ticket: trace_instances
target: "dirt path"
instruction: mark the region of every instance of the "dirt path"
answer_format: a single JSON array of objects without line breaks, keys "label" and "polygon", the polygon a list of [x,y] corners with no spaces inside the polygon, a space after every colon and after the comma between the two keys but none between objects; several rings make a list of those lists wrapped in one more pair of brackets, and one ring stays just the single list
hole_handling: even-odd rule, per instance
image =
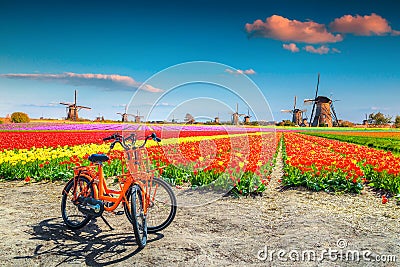
[{"label": "dirt path", "polygon": [[[282,163],[279,159],[268,189],[261,198],[246,198],[238,199],[224,198],[207,205],[194,208],[180,208],[173,223],[159,235],[150,235],[149,244],[139,252],[133,238],[131,227],[124,216],[108,215],[107,220],[117,229],[112,231],[100,219],[77,232],[66,230],[60,216],[60,196],[63,185],[59,183],[50,183],[22,185],[16,182],[0,183],[0,190],[0,265],[11,266],[124,266],[130,265],[185,266],[241,266],[245,265],[270,266],[377,266],[377,262],[370,262],[362,259],[362,253],[368,250],[374,255],[396,255],[398,264],[386,262],[380,266],[398,266],[400,261],[400,208],[391,201],[386,205],[382,205],[379,197],[367,190],[361,195],[332,195],[324,193],[315,193],[304,190],[289,190],[280,192],[278,180],[282,174]],[[315,252],[316,259],[308,260],[307,256],[299,262],[293,262],[297,253],[306,255],[311,251]],[[345,256],[350,251],[361,253],[359,264],[353,261],[351,255],[346,260]],[[328,258],[328,249],[338,250],[343,259],[331,251],[332,259]],[[269,255],[273,253],[273,258],[263,259],[265,247]],[[282,249],[287,253],[278,258],[278,249]],[[325,260],[317,262],[321,255],[325,255]]]}]

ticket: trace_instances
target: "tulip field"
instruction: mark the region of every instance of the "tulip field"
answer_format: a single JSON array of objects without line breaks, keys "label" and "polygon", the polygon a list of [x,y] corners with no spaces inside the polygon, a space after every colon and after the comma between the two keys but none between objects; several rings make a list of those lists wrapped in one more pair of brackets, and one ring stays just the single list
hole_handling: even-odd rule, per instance
[{"label": "tulip field", "polygon": [[284,135],[285,145],[284,161],[285,163],[285,174],[282,180],[283,185],[290,186],[304,186],[316,191],[323,190],[329,192],[338,191],[359,193],[365,185],[384,190],[395,196],[399,196],[400,192],[400,157],[389,151],[380,150],[368,147],[320,137],[296,133],[287,133]]},{"label": "tulip field", "polygon": [[362,141],[356,142],[348,139],[355,138],[373,140],[377,143],[389,140],[400,140],[399,132],[381,132],[377,133],[360,131],[355,133],[335,132],[312,133],[305,131],[276,130],[271,128],[193,125],[171,125],[103,124],[92,124],[32,123],[28,124],[0,124],[0,180],[22,180],[29,182],[44,180],[69,180],[72,176],[74,167],[78,165],[89,165],[88,156],[93,153],[108,153],[110,160],[104,164],[105,176],[117,176],[121,170],[121,160],[125,160],[122,148],[117,145],[114,150],[109,151],[109,144],[101,140],[114,133],[137,132],[140,139],[153,132],[163,139],[160,145],[150,140],[147,145],[148,157],[153,168],[158,170],[157,174],[174,186],[194,188],[208,186],[224,189],[229,188],[237,195],[248,195],[265,191],[271,178],[271,173],[277,160],[278,151],[282,149],[284,174],[279,180],[283,187],[305,187],[314,191],[359,193],[367,186],[382,190],[386,196],[400,196],[400,156],[390,149],[381,150],[367,144],[363,145]]},{"label": "tulip field", "polygon": [[400,153],[400,135],[398,131],[376,132],[352,132],[336,131],[338,132],[308,133],[313,135],[337,140],[347,142],[358,144],[374,148],[382,149],[391,151],[395,153]]},{"label": "tulip field", "polygon": [[248,128],[212,126],[193,126],[155,125],[147,126],[112,124],[69,124],[13,125],[2,125],[0,149],[0,180],[23,180],[28,181],[53,180],[69,180],[72,176],[74,167],[82,164],[89,165],[88,156],[94,153],[108,153],[110,160],[104,164],[105,176],[115,176],[121,172],[121,160],[124,160],[124,154],[121,147],[117,145],[114,150],[109,151],[109,145],[101,140],[114,133],[126,133],[137,132],[139,139],[153,132],[163,139],[160,145],[153,141],[147,142],[147,147],[149,158],[154,168],[160,169],[158,174],[173,185],[197,187],[211,185],[222,188],[231,186],[237,194],[247,195],[264,191],[268,182],[268,178],[274,164],[278,141],[275,136],[275,132],[270,129],[263,130]]}]

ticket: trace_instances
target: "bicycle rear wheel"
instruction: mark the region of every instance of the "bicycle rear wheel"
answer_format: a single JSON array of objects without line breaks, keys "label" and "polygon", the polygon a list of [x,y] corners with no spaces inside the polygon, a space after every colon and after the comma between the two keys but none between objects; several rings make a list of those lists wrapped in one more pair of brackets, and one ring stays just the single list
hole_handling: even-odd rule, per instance
[{"label": "bicycle rear wheel", "polygon": [[134,233],[136,242],[141,249],[146,245],[147,241],[147,229],[146,218],[144,214],[143,203],[141,188],[137,185],[133,185],[131,189],[130,202],[131,200],[131,212],[132,218],[131,222],[133,226]]},{"label": "bicycle rear wheel", "polygon": [[88,197],[94,198],[94,192],[91,185],[89,180],[85,177],[79,177],[70,180],[65,187],[62,194],[61,209],[62,217],[64,221],[68,228],[76,230],[81,228],[85,226],[93,217],[80,211],[78,207],[79,203],[78,200],[74,200],[74,185],[75,181],[77,182],[75,196]]}]

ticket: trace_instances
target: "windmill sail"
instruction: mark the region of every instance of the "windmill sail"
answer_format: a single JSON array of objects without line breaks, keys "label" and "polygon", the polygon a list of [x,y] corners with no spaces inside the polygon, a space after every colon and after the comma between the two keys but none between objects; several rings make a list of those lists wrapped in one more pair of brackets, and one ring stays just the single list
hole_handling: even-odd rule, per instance
[{"label": "windmill sail", "polygon": [[318,77],[316,90],[316,94],[315,94],[313,106],[310,119],[310,123],[309,123],[311,127],[312,121],[312,120],[314,113],[316,102],[317,96],[318,98],[318,94],[320,79],[320,73],[318,73]]},{"label": "windmill sail", "polygon": [[232,114],[232,124],[235,125],[239,125],[239,119],[242,115],[243,116],[247,114],[239,114],[238,111],[238,103],[236,103],[236,112]]},{"label": "windmill sail", "polygon": [[77,90],[75,90],[74,93],[74,102],[73,104],[71,103],[60,102],[60,104],[68,106],[66,107],[67,113],[67,120],[73,120],[75,121],[79,119],[78,112],[78,111],[82,109],[86,109],[90,110],[92,108],[85,106],[78,106],[77,103]]},{"label": "windmill sail", "polygon": [[281,110],[281,112],[286,113],[291,113],[292,115],[292,122],[296,125],[300,126],[304,126],[303,119],[303,113],[307,111],[304,109],[302,109],[302,110],[296,107],[297,103],[297,96],[294,96],[294,102],[293,109],[291,110]]},{"label": "windmill sail", "polygon": [[332,113],[334,120],[336,126],[340,125],[339,124],[335,109],[333,105],[333,103],[332,101],[331,107]]},{"label": "windmill sail", "polygon": [[313,103],[313,106],[311,114],[310,121],[309,125],[315,127],[321,126],[325,126],[330,127],[338,125],[338,120],[336,112],[334,107],[332,103],[339,100],[332,100],[331,97],[322,96],[318,95],[320,78],[320,74],[318,72],[318,78],[316,90],[315,97],[314,99],[305,99],[303,103]]},{"label": "windmill sail", "polygon": [[115,113],[121,115],[122,118],[121,119],[122,122],[127,122],[129,121],[128,116],[136,116],[133,114],[128,114],[127,111],[128,107],[129,106],[125,105],[124,111],[122,114],[121,112]]}]

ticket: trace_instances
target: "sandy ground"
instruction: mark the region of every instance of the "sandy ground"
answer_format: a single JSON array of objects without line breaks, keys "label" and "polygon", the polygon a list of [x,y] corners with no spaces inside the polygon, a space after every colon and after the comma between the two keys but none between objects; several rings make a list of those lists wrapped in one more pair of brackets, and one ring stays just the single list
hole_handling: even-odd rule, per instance
[{"label": "sandy ground", "polygon": [[[282,167],[279,161],[268,189],[262,197],[236,199],[225,197],[207,205],[189,208],[179,208],[175,220],[167,229],[156,235],[150,235],[148,245],[142,250],[138,250],[134,240],[132,228],[124,215],[106,214],[106,218],[116,230],[110,230],[100,218],[76,233],[67,229],[63,224],[60,212],[60,202],[63,183],[47,183],[25,184],[18,182],[0,183],[0,266],[152,266],[317,266],[400,266],[400,208],[391,199],[388,204],[383,205],[379,196],[369,190],[365,190],[361,195],[336,195],[311,192],[301,189],[281,191],[277,180],[282,176]],[[356,261],[358,254],[360,262]]]}]

